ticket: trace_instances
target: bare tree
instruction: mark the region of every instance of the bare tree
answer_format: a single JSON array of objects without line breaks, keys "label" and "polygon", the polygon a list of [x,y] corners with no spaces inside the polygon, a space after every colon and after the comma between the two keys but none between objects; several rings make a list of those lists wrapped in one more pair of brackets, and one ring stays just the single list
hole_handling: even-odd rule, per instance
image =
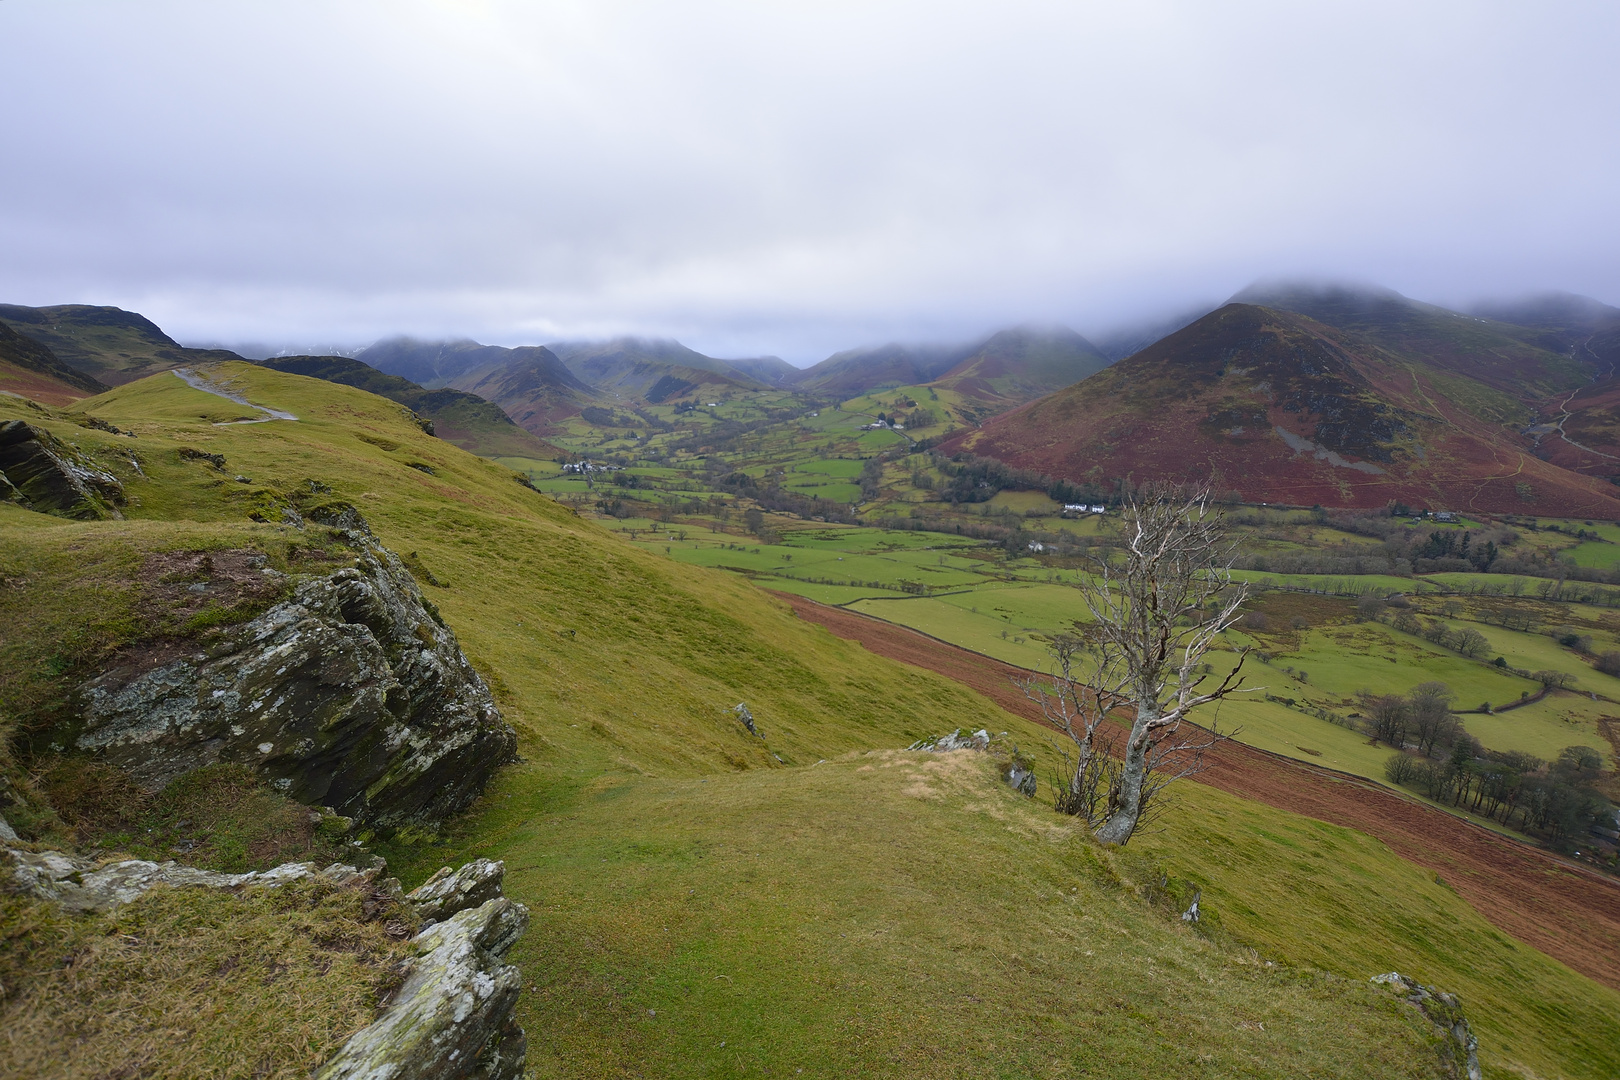
[{"label": "bare tree", "polygon": [[1374,740],[1381,741],[1398,750],[1405,746],[1411,723],[1410,704],[1405,697],[1393,694],[1377,695],[1364,694],[1363,707],[1366,717],[1367,732]]},{"label": "bare tree", "polygon": [[1408,715],[1411,722],[1411,734],[1417,741],[1419,753],[1426,756],[1432,754],[1437,746],[1453,743],[1459,726],[1451,711],[1453,696],[1445,684],[1438,682],[1426,682],[1414,688],[1409,697]]},{"label": "bare tree", "polygon": [[1049,679],[1032,678],[1014,681],[1030,699],[1040,705],[1048,722],[1071,739],[1076,751],[1072,759],[1067,747],[1056,747],[1064,765],[1065,783],[1057,788],[1054,805],[1059,812],[1081,817],[1093,828],[1102,822],[1099,806],[1113,779],[1112,741],[1101,727],[1111,711],[1127,702],[1123,695],[1110,695],[1106,688],[1098,686],[1080,670],[1086,663],[1087,642],[1068,635],[1058,637],[1050,648],[1055,664]]},{"label": "bare tree", "polygon": [[[1153,806],[1155,795],[1167,784],[1201,769],[1204,751],[1229,736],[1185,723],[1189,711],[1241,691],[1244,651],[1232,671],[1211,688],[1204,655],[1236,620],[1247,589],[1232,583],[1230,571],[1236,547],[1225,539],[1221,510],[1211,505],[1209,489],[1152,484],[1137,492],[1125,507],[1119,556],[1094,558],[1093,574],[1079,588],[1093,619],[1080,640],[1054,649],[1058,665],[1048,687],[1025,682],[1025,693],[1041,703],[1048,719],[1074,741],[1080,753],[1071,773],[1070,793],[1088,805],[1081,807],[1100,841],[1125,845]],[[1100,724],[1115,708],[1133,712],[1121,760],[1113,767],[1100,741]],[[1095,777],[1108,777],[1107,808],[1098,813]],[[1083,669],[1075,662],[1084,651]]]}]

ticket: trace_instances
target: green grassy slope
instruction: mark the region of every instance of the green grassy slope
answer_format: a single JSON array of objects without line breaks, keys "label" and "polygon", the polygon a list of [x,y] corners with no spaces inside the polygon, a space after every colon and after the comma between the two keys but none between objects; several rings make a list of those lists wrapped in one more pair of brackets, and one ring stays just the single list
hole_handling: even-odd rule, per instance
[{"label": "green grassy slope", "polygon": [[[1042,734],[954,683],[882,660],[803,622],[732,573],[678,564],[619,538],[516,482],[511,471],[423,435],[398,406],[347,388],[240,364],[223,371],[251,401],[294,413],[300,420],[214,427],[244,410],[161,376],[96,397],[84,407],[138,436],[119,438],[0,401],[0,417],[24,411],[126,480],[131,522],[66,522],[0,506],[0,571],[13,582],[46,565],[52,584],[78,589],[73,549],[297,542],[297,530],[245,519],[313,479],[361,509],[382,541],[407,557],[520,733],[524,762],[502,773],[486,798],[439,842],[398,836],[387,852],[408,883],[472,853],[508,859],[510,894],[536,908],[535,926],[517,954],[529,985],[522,1007],[538,1075],[799,1075],[989,1076],[1006,1075],[1433,1075],[1436,1060],[1406,1015],[1363,985],[1367,975],[1397,967],[1462,994],[1481,1033],[1492,1075],[1602,1076],[1620,1069],[1620,996],[1493,931],[1461,900],[1367,838],[1188,785],[1167,827],[1116,858],[995,782],[984,757],[862,756],[957,727],[987,727],[1044,756]],[[70,674],[123,632],[115,625],[82,656],[25,654],[40,686]],[[1192,884],[1205,888],[1216,917],[1206,940],[1174,918]],[[8,612],[38,618],[60,609],[60,591],[5,589]],[[765,737],[751,737],[727,710],[746,700]],[[180,446],[225,455],[225,470],[179,456]],[[1169,871],[1169,899],[1154,907],[1155,858]],[[1245,941],[1279,966],[1254,964]]]},{"label": "green grassy slope", "polygon": [[559,450],[516,425],[499,405],[463,391],[445,388],[430,391],[400,376],[390,375],[357,360],[339,356],[291,356],[270,358],[257,363],[274,370],[313,377],[362,389],[400,403],[435,423],[435,435],[484,457],[517,456],[540,458],[557,455]]}]

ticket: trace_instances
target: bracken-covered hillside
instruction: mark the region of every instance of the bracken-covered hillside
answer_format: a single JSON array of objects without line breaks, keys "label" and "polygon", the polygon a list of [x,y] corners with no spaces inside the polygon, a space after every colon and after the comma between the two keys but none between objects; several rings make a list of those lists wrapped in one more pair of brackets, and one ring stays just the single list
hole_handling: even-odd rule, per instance
[{"label": "bracken-covered hillside", "polygon": [[[991,421],[946,445],[1074,480],[1213,479],[1220,490],[1236,490],[1245,501],[1374,508],[1393,501],[1465,511],[1522,512],[1615,518],[1620,504],[1611,486],[1536,458],[1532,441],[1512,425],[1529,414],[1523,404],[1485,382],[1463,379],[1442,364],[1427,365],[1351,333],[1291,312],[1245,304],[1230,304],[1093,377]],[[1569,373],[1536,369],[1549,380]]]}]

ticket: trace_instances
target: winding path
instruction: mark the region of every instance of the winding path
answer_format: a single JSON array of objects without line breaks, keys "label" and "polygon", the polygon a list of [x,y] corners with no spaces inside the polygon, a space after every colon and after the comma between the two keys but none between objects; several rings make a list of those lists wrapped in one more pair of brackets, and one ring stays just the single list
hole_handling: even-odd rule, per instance
[{"label": "winding path", "polygon": [[[1611,460],[1620,460],[1619,457],[1586,446],[1569,437],[1565,429],[1565,424],[1572,414],[1568,406],[1581,392],[1615,375],[1615,365],[1610,365],[1607,372],[1592,377],[1589,383],[1572,391],[1559,404],[1559,416],[1551,428],[1563,442],[1580,451]],[[1580,349],[1585,349],[1592,358],[1601,365],[1602,361],[1589,347],[1590,335],[1572,350],[1572,358]],[[1536,443],[1539,446],[1542,435],[1550,432],[1543,431],[1535,435]]]},{"label": "winding path", "polygon": [[253,404],[244,397],[214,383],[205,376],[185,367],[172,368],[173,373],[194,389],[222,398],[266,414],[262,417],[238,420],[215,422],[213,426],[227,426],[239,424],[254,424],[280,420],[298,421],[298,417],[291,413]]},{"label": "winding path", "polygon": [[[1515,841],[1361,779],[1281,757],[1237,742],[1225,742],[1210,751],[1197,781],[1245,798],[1357,830],[1377,838],[1402,857],[1440,875],[1492,924],[1598,982],[1620,991],[1620,884],[1525,843]],[[935,672],[981,693],[1007,711],[1039,723],[1043,716],[1010,680],[1030,673],[903,627],[785,593],[772,592],[803,618],[882,656]]]}]

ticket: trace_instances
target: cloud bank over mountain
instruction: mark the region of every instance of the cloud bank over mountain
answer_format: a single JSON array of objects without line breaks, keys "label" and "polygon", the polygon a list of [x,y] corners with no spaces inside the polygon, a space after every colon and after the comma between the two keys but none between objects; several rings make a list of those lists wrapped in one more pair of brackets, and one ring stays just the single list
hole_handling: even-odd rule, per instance
[{"label": "cloud bank over mountain", "polygon": [[864,341],[957,340],[1025,320],[1061,321],[1090,334],[1216,302],[1258,277],[1299,274],[1376,280],[1419,298],[1452,304],[1555,287],[1620,301],[1620,219],[1610,181],[1620,163],[1615,101],[1620,10],[1609,4],[1397,3],[1068,5],[503,3],[0,4],[10,167],[0,178],[0,295],[16,304],[109,303],[144,311],[185,340],[355,341],[399,333],[515,344],[614,335],[673,336],[712,356],[780,355],[800,365]]}]

